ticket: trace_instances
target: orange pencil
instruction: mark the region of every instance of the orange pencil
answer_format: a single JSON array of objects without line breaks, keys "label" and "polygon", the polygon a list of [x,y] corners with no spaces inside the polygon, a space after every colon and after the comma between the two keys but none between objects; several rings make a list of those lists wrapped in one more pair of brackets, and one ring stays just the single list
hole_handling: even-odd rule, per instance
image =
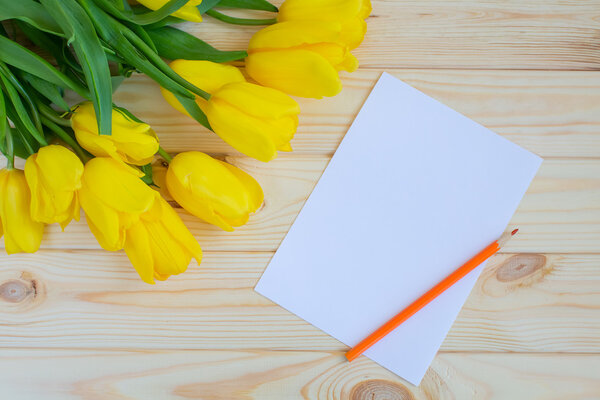
[{"label": "orange pencil", "polygon": [[352,361],[377,342],[391,332],[409,318],[441,294],[494,254],[513,236],[517,233],[518,229],[516,229],[511,232],[503,234],[500,238],[492,243],[471,259],[431,289],[378,329],[346,353],[346,357],[348,361]]}]

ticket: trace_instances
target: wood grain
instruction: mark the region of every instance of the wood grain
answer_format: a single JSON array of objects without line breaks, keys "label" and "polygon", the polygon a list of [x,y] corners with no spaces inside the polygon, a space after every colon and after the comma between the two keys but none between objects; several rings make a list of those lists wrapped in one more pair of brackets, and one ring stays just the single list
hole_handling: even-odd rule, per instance
[{"label": "wood grain", "polygon": [[[456,1],[382,0],[372,0],[373,11],[368,21],[368,31],[364,42],[355,52],[363,68],[413,68],[524,69],[564,69],[575,70],[600,68],[600,3],[596,0],[488,0],[484,2],[471,0]],[[230,27],[207,17],[202,24],[185,23],[184,28],[224,51],[246,49],[249,38],[259,28],[249,27],[242,29]]]},{"label": "wood grain", "polygon": [[[246,226],[229,235],[179,211],[206,251],[203,265],[153,287],[140,282],[124,254],[101,251],[82,220],[61,233],[57,226],[48,227],[41,252],[31,255],[0,256],[0,397],[18,400],[89,399],[322,399],[377,400],[456,399],[600,399],[600,160],[600,0],[508,0],[464,1],[373,0],[374,9],[365,43],[355,51],[362,68],[354,74],[343,74],[344,90],[338,97],[318,101],[299,99],[302,110],[300,129],[292,143],[295,152],[266,165],[243,157],[188,118],[175,112],[163,101],[155,85],[139,75],[127,81],[116,94],[115,101],[154,126],[165,149],[174,152],[196,149],[219,155],[255,175],[266,190],[266,203]],[[512,221],[522,232],[506,251],[521,253],[497,255],[485,269],[420,387],[415,388],[363,357],[351,364],[342,362],[345,346],[251,290],[343,137],[382,69],[546,159]],[[183,24],[184,28],[222,49],[244,49],[255,27],[232,27],[207,18],[203,24]]]},{"label": "wood grain", "polygon": [[[520,145],[544,157],[600,157],[600,72],[545,71],[398,70],[390,68],[389,72],[427,94]],[[302,110],[298,132],[292,142],[296,154],[330,154],[334,152],[382,71],[361,70],[344,76],[344,89],[340,95],[322,100],[298,99]],[[124,83],[116,93],[115,102],[130,109],[137,116],[153,126],[161,140],[161,144],[169,151],[176,152],[194,149],[211,153],[230,154],[236,153],[219,138],[191,119],[174,110],[163,99],[155,83],[139,74]]]},{"label": "wood grain", "polygon": [[76,399],[104,400],[141,398],[150,399],[257,400],[303,399],[326,400],[424,400],[469,399],[477,400],[514,398],[516,392],[520,398],[547,400],[560,398],[579,399],[595,399],[600,391],[600,358],[588,355],[535,354],[468,354],[458,353],[438,355],[418,388],[408,384],[364,357],[360,358],[351,364],[346,362],[341,352],[219,351],[200,351],[196,350],[174,351],[121,351],[41,349],[34,352],[23,350],[5,350],[0,361],[0,386],[15,399],[69,400]]},{"label": "wood grain", "polygon": [[[506,248],[506,252],[577,253],[597,252],[600,241],[600,160],[573,160],[551,159],[544,163],[510,223],[521,228],[518,240],[511,241]],[[206,251],[274,251],[284,237],[329,160],[327,156],[285,155],[269,163],[263,163],[244,157],[226,157],[228,161],[251,173],[261,184],[265,193],[265,204],[250,220],[248,224],[232,233],[225,232],[216,227],[204,223],[180,209],[179,214]],[[81,222],[72,222],[63,233],[57,224],[46,227],[42,248],[69,249],[99,249],[82,216]]]},{"label": "wood grain", "polygon": [[[207,253],[201,267],[194,265],[183,275],[152,287],[141,282],[124,254],[95,251],[47,251],[32,255],[20,255],[0,258],[0,348],[19,347],[40,347],[194,349],[245,349],[344,350],[344,345],[256,293],[253,289],[273,253]],[[596,293],[600,277],[600,255],[577,255],[507,254],[494,257],[482,275],[442,347],[442,351],[600,352],[600,300]]]}]

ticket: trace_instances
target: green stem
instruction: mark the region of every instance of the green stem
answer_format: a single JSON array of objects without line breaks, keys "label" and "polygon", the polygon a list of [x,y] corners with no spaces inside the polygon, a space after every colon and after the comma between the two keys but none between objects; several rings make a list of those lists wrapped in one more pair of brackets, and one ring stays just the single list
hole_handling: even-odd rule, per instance
[{"label": "green stem", "polygon": [[206,11],[206,15],[209,15],[214,18],[229,24],[242,25],[253,25],[251,26],[260,25],[271,25],[277,23],[277,18],[263,19],[249,19],[232,17],[221,13],[215,10],[211,9]]},{"label": "green stem", "polygon": [[6,132],[6,142],[7,164],[7,169],[11,171],[14,167],[14,146],[13,142],[12,129],[9,127]]},{"label": "green stem", "polygon": [[29,94],[7,66],[4,62],[0,62],[0,69],[11,84],[15,87],[17,91],[25,101],[27,105],[30,110],[33,122],[35,126],[38,131],[42,132],[41,123],[39,112]]},{"label": "green stem", "polygon": [[71,127],[70,120],[59,117],[54,111],[54,110],[41,102],[37,102],[37,106],[42,116],[56,124],[60,126]]},{"label": "green stem", "polygon": [[145,55],[148,60],[165,75],[186,89],[196,94],[206,100],[210,99],[211,95],[203,90],[197,87],[186,80],[169,67],[158,54],[154,51],[139,37],[132,31],[128,29],[123,29],[122,33],[130,42],[134,46]]},{"label": "green stem", "polygon": [[42,123],[46,126],[51,130],[61,139],[71,147],[82,161],[85,163],[92,158],[68,133],[59,126],[44,116],[42,116]]},{"label": "green stem", "polygon": [[171,162],[173,158],[173,157],[170,156],[163,148],[159,146],[158,154],[160,154],[168,163],[172,163]]}]

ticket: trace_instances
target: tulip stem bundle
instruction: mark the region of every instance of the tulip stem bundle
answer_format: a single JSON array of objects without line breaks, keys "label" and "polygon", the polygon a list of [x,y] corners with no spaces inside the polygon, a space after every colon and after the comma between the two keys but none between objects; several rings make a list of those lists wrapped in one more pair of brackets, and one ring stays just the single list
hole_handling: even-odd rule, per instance
[{"label": "tulip stem bundle", "polygon": [[[201,247],[163,196],[173,199],[187,212],[228,232],[244,224],[263,202],[263,192],[257,181],[241,169],[196,150],[170,155],[162,146],[153,128],[126,109],[114,104],[112,95],[122,81],[135,73],[143,73],[157,83],[165,100],[183,114],[196,120],[238,151],[265,163],[275,158],[279,151],[292,151],[290,143],[298,127],[299,104],[289,95],[319,99],[336,95],[342,90],[340,71],[353,72],[359,64],[351,52],[362,42],[366,31],[365,21],[371,10],[370,0],[285,0],[279,9],[266,0],[139,0],[137,5],[124,0],[0,0],[0,151],[7,159],[7,167],[0,170],[0,230],[8,253],[38,251],[45,224],[59,223],[63,230],[84,211],[89,228],[102,248],[111,251],[124,250],[142,280],[150,284],[185,271],[192,258],[201,263]],[[252,36],[247,50],[221,51],[176,26],[182,21],[201,22],[204,15],[234,25],[265,26]],[[223,9],[256,10],[272,14],[267,18],[241,18],[228,15]],[[15,168],[15,156],[26,160],[24,169]],[[244,63],[249,79],[232,63]],[[154,163],[158,155],[168,163]]]}]

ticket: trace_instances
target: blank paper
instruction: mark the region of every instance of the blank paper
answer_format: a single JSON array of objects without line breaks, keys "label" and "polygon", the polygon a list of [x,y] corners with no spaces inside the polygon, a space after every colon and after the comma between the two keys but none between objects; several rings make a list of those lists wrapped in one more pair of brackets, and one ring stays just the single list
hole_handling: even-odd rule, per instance
[{"label": "blank paper", "polygon": [[[349,346],[355,345],[502,234],[541,163],[542,159],[388,74],[383,73],[256,287],[258,292]],[[479,267],[470,274],[404,323],[392,333],[365,352],[366,356],[414,384],[419,384],[473,286],[483,267]]]}]

